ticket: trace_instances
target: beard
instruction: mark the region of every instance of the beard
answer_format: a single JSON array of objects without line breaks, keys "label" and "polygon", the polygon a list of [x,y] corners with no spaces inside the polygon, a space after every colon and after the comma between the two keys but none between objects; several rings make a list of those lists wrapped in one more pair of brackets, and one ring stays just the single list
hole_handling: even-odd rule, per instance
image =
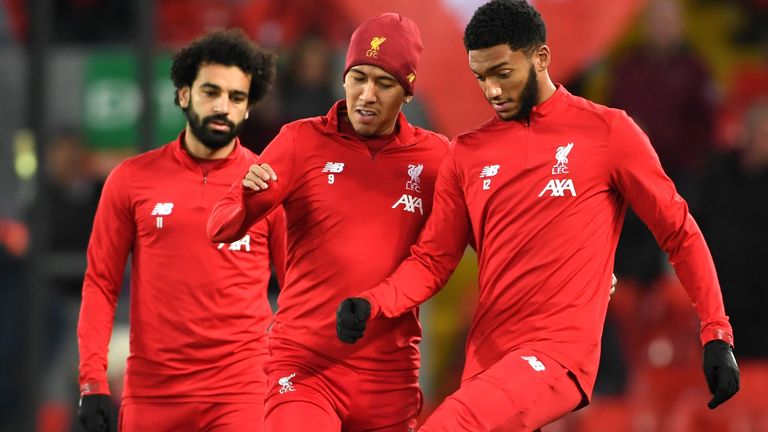
[{"label": "beard", "polygon": [[531,68],[528,74],[528,79],[525,83],[525,86],[520,93],[520,109],[511,117],[501,119],[510,121],[513,120],[521,121],[519,120],[526,120],[531,114],[531,110],[535,107],[539,100],[539,87],[536,81],[536,70],[531,64]]},{"label": "beard", "polygon": [[[212,150],[216,150],[226,146],[236,137],[242,128],[243,122],[236,124],[229,120],[225,114],[217,114],[208,116],[201,119],[194,109],[191,100],[189,106],[183,111],[190,127],[192,134],[206,147]],[[226,123],[229,128],[226,132],[212,129],[208,126],[215,121]]]},{"label": "beard", "polygon": [[535,69],[533,65],[531,65],[527,82],[520,95],[520,109],[512,118],[512,120],[523,120],[528,118],[532,110],[536,105],[539,98],[539,92],[537,82]]}]

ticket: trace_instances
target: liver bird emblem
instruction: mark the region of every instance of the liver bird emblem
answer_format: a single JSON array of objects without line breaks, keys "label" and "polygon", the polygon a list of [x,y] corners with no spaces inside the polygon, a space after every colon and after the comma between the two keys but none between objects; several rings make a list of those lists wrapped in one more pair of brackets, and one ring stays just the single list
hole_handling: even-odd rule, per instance
[{"label": "liver bird emblem", "polygon": [[409,164],[409,166],[408,173],[411,178],[411,182],[416,183],[416,184],[420,183],[420,179],[419,176],[423,170],[423,164],[413,165],[414,164]]},{"label": "liver bird emblem", "polygon": [[565,167],[568,163],[568,155],[573,147],[573,143],[569,143],[568,145],[564,146],[558,147],[555,157],[556,157],[557,163],[554,167]]},{"label": "liver bird emblem", "polygon": [[385,42],[387,38],[382,36],[373,37],[370,43],[371,47],[366,53],[366,56],[376,58],[380,49],[380,46]]}]

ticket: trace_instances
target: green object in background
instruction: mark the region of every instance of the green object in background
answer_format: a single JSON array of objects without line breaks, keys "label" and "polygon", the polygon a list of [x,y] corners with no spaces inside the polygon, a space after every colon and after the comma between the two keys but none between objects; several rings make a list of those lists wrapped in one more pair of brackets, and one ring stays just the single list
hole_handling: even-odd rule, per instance
[{"label": "green object in background", "polygon": [[[119,53],[93,52],[86,60],[83,92],[83,130],[90,146],[101,149],[141,148],[138,142],[141,101],[137,76],[137,61],[135,56],[129,53]],[[174,88],[170,78],[171,57],[166,54],[156,58],[154,64],[153,102],[154,106],[154,140],[151,147],[156,147],[174,139],[184,127],[185,119],[179,107],[173,103]]]}]

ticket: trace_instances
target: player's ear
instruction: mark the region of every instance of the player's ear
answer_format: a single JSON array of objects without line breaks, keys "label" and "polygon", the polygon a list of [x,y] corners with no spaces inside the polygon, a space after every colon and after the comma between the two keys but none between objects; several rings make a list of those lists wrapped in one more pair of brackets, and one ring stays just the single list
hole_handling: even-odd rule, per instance
[{"label": "player's ear", "polygon": [[191,90],[189,86],[183,86],[183,87],[177,90],[178,94],[179,106],[182,108],[188,108],[189,104]]},{"label": "player's ear", "polygon": [[542,45],[534,51],[534,66],[537,72],[542,72],[547,69],[551,59],[549,46],[545,45]]}]

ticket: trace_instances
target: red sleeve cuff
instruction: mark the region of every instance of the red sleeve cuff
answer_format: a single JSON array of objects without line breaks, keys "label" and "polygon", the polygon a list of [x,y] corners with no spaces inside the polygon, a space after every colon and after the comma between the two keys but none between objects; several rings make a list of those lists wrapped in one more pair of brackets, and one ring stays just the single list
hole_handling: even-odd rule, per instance
[{"label": "red sleeve cuff", "polygon": [[700,340],[703,345],[713,340],[722,340],[730,344],[733,348],[734,344],[734,338],[731,332],[724,329],[714,328],[716,329],[702,329],[700,336]]},{"label": "red sleeve cuff", "polygon": [[101,394],[110,395],[111,393],[107,382],[89,382],[83,383],[80,387],[80,392],[81,396],[96,394]]},{"label": "red sleeve cuff", "polygon": [[369,292],[365,292],[358,297],[365,299],[370,303],[371,310],[369,319],[371,320],[378,319],[381,314],[381,309],[378,303],[373,295]]}]

